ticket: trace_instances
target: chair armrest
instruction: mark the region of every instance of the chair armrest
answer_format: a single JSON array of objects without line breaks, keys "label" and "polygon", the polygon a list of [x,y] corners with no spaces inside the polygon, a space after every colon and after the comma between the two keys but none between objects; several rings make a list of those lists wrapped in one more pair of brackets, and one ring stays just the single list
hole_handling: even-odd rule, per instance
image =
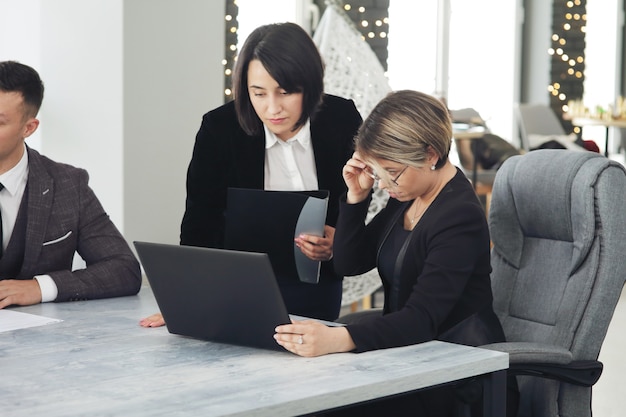
[{"label": "chair armrest", "polygon": [[603,364],[595,360],[577,360],[565,365],[560,365],[536,363],[521,363],[510,365],[509,372],[515,375],[529,375],[552,379],[576,385],[587,387],[593,386],[599,379],[603,370]]},{"label": "chair armrest", "polygon": [[509,353],[509,364],[524,363],[537,363],[560,364],[568,364],[573,360],[571,352],[564,348],[552,345],[538,343],[522,342],[502,342],[479,346],[482,348]]},{"label": "chair armrest", "polygon": [[577,360],[573,361],[571,352],[566,349],[556,346],[538,343],[518,342],[504,342],[480,346],[484,348],[509,353],[509,373],[516,375],[529,375],[558,380],[572,384],[590,387],[596,383],[603,371],[603,364],[596,360]]}]

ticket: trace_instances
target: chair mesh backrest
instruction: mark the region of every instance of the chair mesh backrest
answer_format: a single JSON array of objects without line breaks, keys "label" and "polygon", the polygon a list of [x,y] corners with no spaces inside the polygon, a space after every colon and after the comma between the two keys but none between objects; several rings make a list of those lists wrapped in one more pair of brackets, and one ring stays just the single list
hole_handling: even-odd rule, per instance
[{"label": "chair mesh backrest", "polygon": [[596,153],[561,150],[538,150],[509,158],[498,171],[494,185],[489,215],[490,230],[493,243],[492,260],[492,283],[494,291],[494,307],[502,322],[508,341],[519,341],[548,343],[570,349],[576,358],[596,359],[626,276],[626,210],[622,207],[626,195],[626,173],[622,166]]}]

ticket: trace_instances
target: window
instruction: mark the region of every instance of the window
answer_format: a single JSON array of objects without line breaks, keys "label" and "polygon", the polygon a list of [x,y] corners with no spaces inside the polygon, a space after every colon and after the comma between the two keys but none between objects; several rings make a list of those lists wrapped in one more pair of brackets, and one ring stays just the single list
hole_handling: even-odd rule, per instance
[{"label": "window", "polygon": [[[487,122],[492,132],[510,140],[513,134],[513,107],[516,100],[516,29],[516,2],[496,0],[478,0],[471,2],[464,0],[439,0],[449,4],[450,15],[449,28],[448,78],[441,81],[447,85],[447,103],[452,110],[470,107],[478,111]],[[389,35],[389,78],[392,89],[414,89],[441,96],[442,91],[437,91],[437,78],[446,74],[437,74],[437,60],[438,8],[437,2],[411,2],[391,0],[389,11],[390,24]]]},{"label": "window", "polygon": [[[438,0],[450,5],[448,70],[448,107],[455,109],[471,107],[477,110],[488,123],[491,130],[504,138],[511,138],[513,131],[513,106],[516,99],[516,53],[516,2],[496,0],[477,0],[471,3],[464,0]],[[389,53],[387,74],[392,89],[413,89],[436,95],[442,94],[437,89],[437,26],[438,1],[422,1],[390,0],[389,15]],[[239,46],[251,31],[259,25],[274,22],[291,21],[299,23],[298,1],[288,0],[276,0],[260,2],[255,0],[238,0]]]}]

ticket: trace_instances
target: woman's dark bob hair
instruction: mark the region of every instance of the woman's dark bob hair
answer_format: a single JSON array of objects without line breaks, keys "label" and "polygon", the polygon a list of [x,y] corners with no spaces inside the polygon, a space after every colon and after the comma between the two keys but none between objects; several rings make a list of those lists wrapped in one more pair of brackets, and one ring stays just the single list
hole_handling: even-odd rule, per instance
[{"label": "woman's dark bob hair", "polygon": [[316,45],[306,31],[298,25],[293,23],[280,23],[260,26],[251,33],[246,40],[238,56],[233,77],[234,98],[235,106],[240,125],[248,135],[260,134],[262,130],[262,122],[256,113],[251,103],[248,88],[248,67],[252,60],[259,60],[267,71],[287,93],[303,93],[302,115],[293,128],[297,129],[306,123],[307,119],[313,117],[322,101],[323,93],[324,64]]}]

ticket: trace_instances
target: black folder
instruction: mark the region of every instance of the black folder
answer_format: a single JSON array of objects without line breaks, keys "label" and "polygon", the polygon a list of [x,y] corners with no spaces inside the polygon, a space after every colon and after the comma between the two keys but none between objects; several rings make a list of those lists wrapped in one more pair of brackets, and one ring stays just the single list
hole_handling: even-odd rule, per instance
[{"label": "black folder", "polygon": [[329,192],[325,190],[301,191],[276,191],[236,188],[228,188],[227,207],[225,215],[225,249],[267,253],[278,282],[291,282],[295,280],[315,284],[319,281],[320,262],[307,258],[295,244],[294,238],[301,234],[323,236],[329,196]]}]

